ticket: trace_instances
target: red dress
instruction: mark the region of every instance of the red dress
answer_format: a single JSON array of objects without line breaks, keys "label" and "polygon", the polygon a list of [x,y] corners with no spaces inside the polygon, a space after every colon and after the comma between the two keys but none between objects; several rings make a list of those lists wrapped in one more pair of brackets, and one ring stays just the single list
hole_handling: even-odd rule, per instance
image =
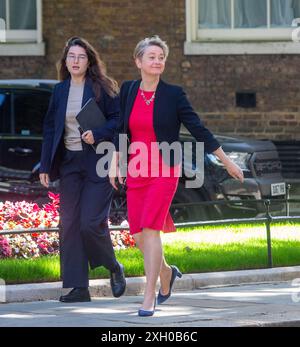
[{"label": "red dress", "polygon": [[[127,178],[126,182],[127,186],[127,197],[128,219],[131,234],[141,232],[143,228],[148,228],[161,231],[168,232],[176,231],[169,209],[178,185],[180,169],[180,164],[174,167],[170,167],[164,163],[158,150],[158,146],[153,126],[153,111],[155,99],[147,106],[144,100],[139,89],[129,120],[129,128],[131,136],[131,154],[129,156]],[[149,100],[154,92],[144,92],[145,97]]]}]

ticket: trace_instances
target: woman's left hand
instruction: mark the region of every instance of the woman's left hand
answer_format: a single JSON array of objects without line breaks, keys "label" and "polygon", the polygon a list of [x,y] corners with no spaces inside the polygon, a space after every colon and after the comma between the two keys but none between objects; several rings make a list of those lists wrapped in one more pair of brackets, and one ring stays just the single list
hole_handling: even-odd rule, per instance
[{"label": "woman's left hand", "polygon": [[233,162],[234,161],[229,160],[226,164],[225,167],[228,173],[234,178],[240,180],[243,184],[244,178],[243,172],[240,167]]},{"label": "woman's left hand", "polygon": [[82,140],[86,143],[91,145],[95,143],[94,137],[92,132],[93,131],[89,130],[83,133],[81,137],[82,137]]}]

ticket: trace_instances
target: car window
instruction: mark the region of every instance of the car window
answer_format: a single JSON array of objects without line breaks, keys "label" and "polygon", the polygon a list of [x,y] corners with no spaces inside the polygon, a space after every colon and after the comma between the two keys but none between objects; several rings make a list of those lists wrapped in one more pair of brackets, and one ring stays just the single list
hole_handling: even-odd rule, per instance
[{"label": "car window", "polygon": [[16,91],[14,94],[14,104],[15,126],[15,133],[21,135],[25,136],[36,135],[41,135],[42,131],[43,119],[47,111],[50,98],[51,95],[50,92]]},{"label": "car window", "polygon": [[0,91],[0,133],[10,133],[11,131],[11,106],[10,97],[9,93],[7,93]]}]

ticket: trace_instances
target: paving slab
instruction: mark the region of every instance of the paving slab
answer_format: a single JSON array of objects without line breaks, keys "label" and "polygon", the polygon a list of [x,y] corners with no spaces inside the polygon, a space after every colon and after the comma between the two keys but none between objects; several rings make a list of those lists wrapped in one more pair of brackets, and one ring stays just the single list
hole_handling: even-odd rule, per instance
[{"label": "paving slab", "polygon": [[242,284],[231,286],[215,287],[174,292],[169,300],[165,304],[158,306],[154,316],[142,318],[137,316],[137,312],[142,302],[142,295],[123,296],[117,299],[109,297],[93,297],[92,302],[86,303],[66,304],[53,300],[17,303],[6,303],[0,305],[0,327],[161,327],[230,327],[265,326],[295,326],[300,327],[300,286],[294,286],[290,280],[283,282]]}]

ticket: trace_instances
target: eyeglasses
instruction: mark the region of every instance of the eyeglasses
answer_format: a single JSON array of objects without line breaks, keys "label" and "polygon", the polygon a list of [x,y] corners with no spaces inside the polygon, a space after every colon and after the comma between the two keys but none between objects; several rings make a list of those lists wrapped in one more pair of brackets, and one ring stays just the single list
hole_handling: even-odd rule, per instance
[{"label": "eyeglasses", "polygon": [[70,60],[76,61],[78,59],[80,61],[84,61],[88,58],[87,57],[86,55],[79,55],[77,56],[72,54],[68,54],[67,56],[67,60],[72,61]]}]

